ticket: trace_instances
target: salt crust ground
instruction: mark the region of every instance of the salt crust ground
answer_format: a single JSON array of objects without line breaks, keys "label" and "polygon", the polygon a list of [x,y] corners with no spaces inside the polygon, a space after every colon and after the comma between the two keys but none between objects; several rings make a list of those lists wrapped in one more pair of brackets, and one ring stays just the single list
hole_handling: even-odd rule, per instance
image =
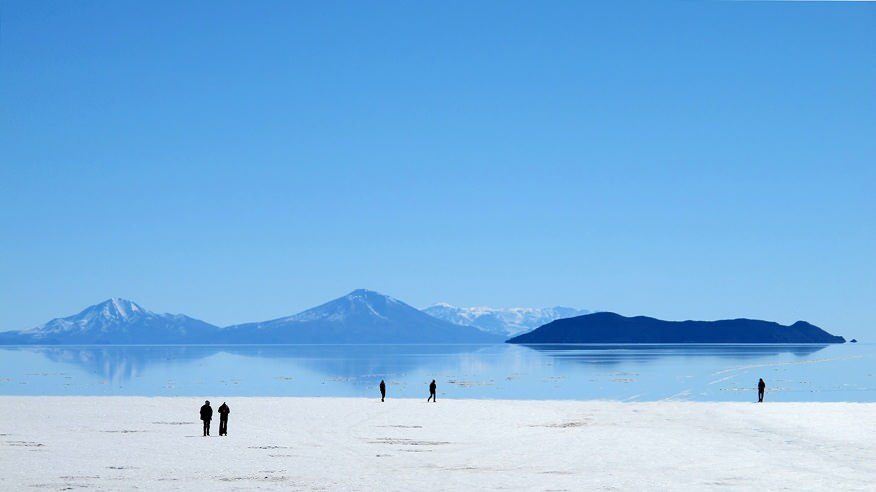
[{"label": "salt crust ground", "polygon": [[[611,402],[439,400],[437,405],[420,400],[376,400],[341,398],[234,398],[227,401],[232,410],[228,437],[218,437],[218,422],[213,422],[213,437],[203,438],[197,415],[202,398],[61,397],[0,397],[0,490],[296,490],[876,490],[876,404],[828,403],[709,403],[675,402],[631,403]],[[216,409],[223,400],[210,397]]]}]

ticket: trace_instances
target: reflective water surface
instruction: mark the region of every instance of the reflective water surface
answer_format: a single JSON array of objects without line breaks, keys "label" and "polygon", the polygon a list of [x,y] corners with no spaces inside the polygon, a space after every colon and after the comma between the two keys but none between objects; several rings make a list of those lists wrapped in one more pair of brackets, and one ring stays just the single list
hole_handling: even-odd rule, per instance
[{"label": "reflective water surface", "polygon": [[492,345],[387,345],[157,346],[84,346],[0,347],[0,395],[130,395],[153,396],[376,396],[379,380],[386,380],[388,397],[427,398],[429,380],[437,379],[439,398],[552,399],[604,399],[649,401],[667,399],[707,401],[753,401],[758,377],[768,382],[766,401],[876,401],[876,346],[871,344],[807,345],[558,345],[525,346],[500,344]]}]

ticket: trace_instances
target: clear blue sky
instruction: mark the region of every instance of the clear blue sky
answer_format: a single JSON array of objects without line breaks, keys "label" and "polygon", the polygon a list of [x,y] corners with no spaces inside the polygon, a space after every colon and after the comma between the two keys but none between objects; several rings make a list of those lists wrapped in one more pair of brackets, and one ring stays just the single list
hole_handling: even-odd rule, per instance
[{"label": "clear blue sky", "polygon": [[221,325],[289,315],[361,287],[379,290],[421,308],[437,301],[498,307],[566,305],[671,319],[753,317],[788,323],[802,318],[845,336],[876,335],[876,4],[827,2],[265,2],[1,1],[0,16],[0,330],[27,328],[114,296],[129,298],[156,312],[181,312]]}]

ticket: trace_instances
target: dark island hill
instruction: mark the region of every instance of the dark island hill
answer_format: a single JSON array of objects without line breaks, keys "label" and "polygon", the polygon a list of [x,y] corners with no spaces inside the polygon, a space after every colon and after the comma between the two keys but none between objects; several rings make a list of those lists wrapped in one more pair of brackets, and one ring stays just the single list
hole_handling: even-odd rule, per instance
[{"label": "dark island hill", "polygon": [[523,344],[625,343],[782,343],[789,344],[812,343],[845,343],[844,337],[831,335],[822,329],[801,320],[789,326],[761,320],[741,319],[710,321],[665,321],[644,316],[626,317],[611,312],[602,312],[556,320],[527,333],[509,339],[506,343]]}]

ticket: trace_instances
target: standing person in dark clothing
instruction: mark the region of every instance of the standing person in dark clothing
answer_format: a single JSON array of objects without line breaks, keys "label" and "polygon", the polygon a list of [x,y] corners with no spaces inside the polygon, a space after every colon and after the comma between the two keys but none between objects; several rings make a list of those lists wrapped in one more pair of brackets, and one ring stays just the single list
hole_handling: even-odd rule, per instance
[{"label": "standing person in dark clothing", "polygon": [[430,395],[427,401],[428,403],[431,399],[433,403],[437,401],[436,394],[436,387],[437,389],[436,381],[433,379],[429,386]]},{"label": "standing person in dark clothing", "polygon": [[763,402],[764,394],[766,385],[763,379],[759,379],[758,388],[758,402]]},{"label": "standing person in dark clothing", "polygon": [[200,418],[203,422],[203,436],[210,436],[210,424],[212,417],[213,411],[211,407],[209,401],[205,401],[205,403],[200,409]]},{"label": "standing person in dark clothing", "polygon": [[229,406],[224,402],[217,410],[220,415],[219,434],[221,436],[227,436],[227,428],[228,416],[230,412]]},{"label": "standing person in dark clothing", "polygon": [[381,395],[381,402],[385,402],[386,386],[384,380],[381,380],[379,387]]}]

